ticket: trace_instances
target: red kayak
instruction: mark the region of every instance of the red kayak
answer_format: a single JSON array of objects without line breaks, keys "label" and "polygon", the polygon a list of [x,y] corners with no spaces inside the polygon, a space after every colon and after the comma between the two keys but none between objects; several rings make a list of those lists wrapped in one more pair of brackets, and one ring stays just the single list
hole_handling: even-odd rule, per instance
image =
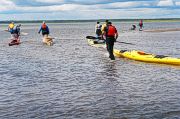
[{"label": "red kayak", "polygon": [[18,45],[20,44],[20,40],[12,40],[9,44],[9,46]]}]

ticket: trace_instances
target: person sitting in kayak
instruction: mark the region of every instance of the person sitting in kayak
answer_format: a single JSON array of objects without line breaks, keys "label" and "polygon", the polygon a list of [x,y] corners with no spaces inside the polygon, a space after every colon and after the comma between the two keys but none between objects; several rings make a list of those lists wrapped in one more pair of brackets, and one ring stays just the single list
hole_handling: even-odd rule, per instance
[{"label": "person sitting in kayak", "polygon": [[46,36],[48,37],[49,33],[49,29],[45,22],[43,20],[43,22],[40,29],[38,33],[40,34],[42,32],[43,37]]},{"label": "person sitting in kayak", "polygon": [[139,31],[142,31],[143,25],[143,20],[140,20],[139,25],[140,29],[139,27]]},{"label": "person sitting in kayak", "polygon": [[101,29],[102,25],[100,25],[100,21],[99,23],[98,21],[95,27],[95,32],[98,39],[101,39],[101,35],[102,35]]},{"label": "person sitting in kayak", "polygon": [[133,24],[131,28],[131,30],[136,30],[136,25]]},{"label": "person sitting in kayak", "polygon": [[104,32],[106,39],[107,50],[109,53],[109,57],[111,60],[115,60],[115,58],[113,52],[114,42],[116,42],[117,37],[118,39],[118,34],[117,30],[115,26],[113,26],[111,22],[108,22],[108,24],[106,28],[105,29],[105,34]]}]

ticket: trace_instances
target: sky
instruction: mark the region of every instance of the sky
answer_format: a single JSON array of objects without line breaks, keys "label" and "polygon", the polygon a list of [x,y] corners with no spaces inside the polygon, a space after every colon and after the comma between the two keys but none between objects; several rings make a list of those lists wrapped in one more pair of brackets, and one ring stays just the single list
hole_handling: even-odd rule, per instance
[{"label": "sky", "polygon": [[0,5],[0,21],[5,20],[70,20],[103,19],[132,19],[165,18],[180,18],[180,0],[1,0]]}]

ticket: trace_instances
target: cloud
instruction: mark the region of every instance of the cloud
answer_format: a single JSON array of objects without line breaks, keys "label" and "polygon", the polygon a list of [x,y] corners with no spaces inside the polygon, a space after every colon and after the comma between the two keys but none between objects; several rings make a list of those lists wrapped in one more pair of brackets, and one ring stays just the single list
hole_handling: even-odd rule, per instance
[{"label": "cloud", "polygon": [[157,6],[173,6],[174,5],[173,0],[160,0]]},{"label": "cloud", "polygon": [[64,0],[36,0],[37,2],[50,3],[64,3],[66,1]]},{"label": "cloud", "polygon": [[174,3],[178,6],[180,6],[180,2],[176,2]]},{"label": "cloud", "polygon": [[15,19],[24,19],[28,20],[30,19],[34,20],[41,19],[97,19],[102,18],[100,19],[113,18],[140,18],[138,17],[145,18],[151,18],[168,17],[173,16],[180,17],[178,13],[180,8],[180,0],[93,0],[89,1],[83,0],[1,0],[0,9],[1,20],[2,19],[11,19],[11,17]]},{"label": "cloud", "polygon": [[8,0],[1,0],[0,7],[0,11],[5,11],[11,9],[12,9],[16,6],[15,5],[12,1]]},{"label": "cloud", "polygon": [[[131,2],[118,2],[102,4],[95,4],[91,5],[83,4],[69,4],[69,3],[64,4],[50,5],[48,6],[44,5],[46,6],[41,5],[37,6],[31,5],[33,6],[18,6],[14,7],[14,11],[15,10],[18,12],[23,11],[24,13],[28,12],[26,13],[33,12],[52,12],[69,11],[67,10],[72,11],[88,10],[92,10],[107,9],[116,9],[129,8],[133,8],[145,6],[150,6],[150,3],[144,2],[138,2],[135,1]],[[53,2],[50,0],[44,0],[44,2]],[[58,0],[60,1],[55,1],[58,2],[63,2],[63,0]],[[41,0],[35,0],[38,1],[43,1]],[[78,2],[80,1],[75,1]],[[21,4],[23,4],[22,2]]]}]

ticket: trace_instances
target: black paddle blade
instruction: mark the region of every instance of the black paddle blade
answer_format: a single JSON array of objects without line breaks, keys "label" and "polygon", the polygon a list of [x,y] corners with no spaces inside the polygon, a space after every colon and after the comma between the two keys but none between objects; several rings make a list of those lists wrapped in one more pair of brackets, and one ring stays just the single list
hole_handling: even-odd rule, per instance
[{"label": "black paddle blade", "polygon": [[118,41],[115,42],[120,43],[132,45],[134,45],[136,44],[124,42]]},{"label": "black paddle blade", "polygon": [[98,39],[96,37],[92,36],[86,36],[87,39]]}]

